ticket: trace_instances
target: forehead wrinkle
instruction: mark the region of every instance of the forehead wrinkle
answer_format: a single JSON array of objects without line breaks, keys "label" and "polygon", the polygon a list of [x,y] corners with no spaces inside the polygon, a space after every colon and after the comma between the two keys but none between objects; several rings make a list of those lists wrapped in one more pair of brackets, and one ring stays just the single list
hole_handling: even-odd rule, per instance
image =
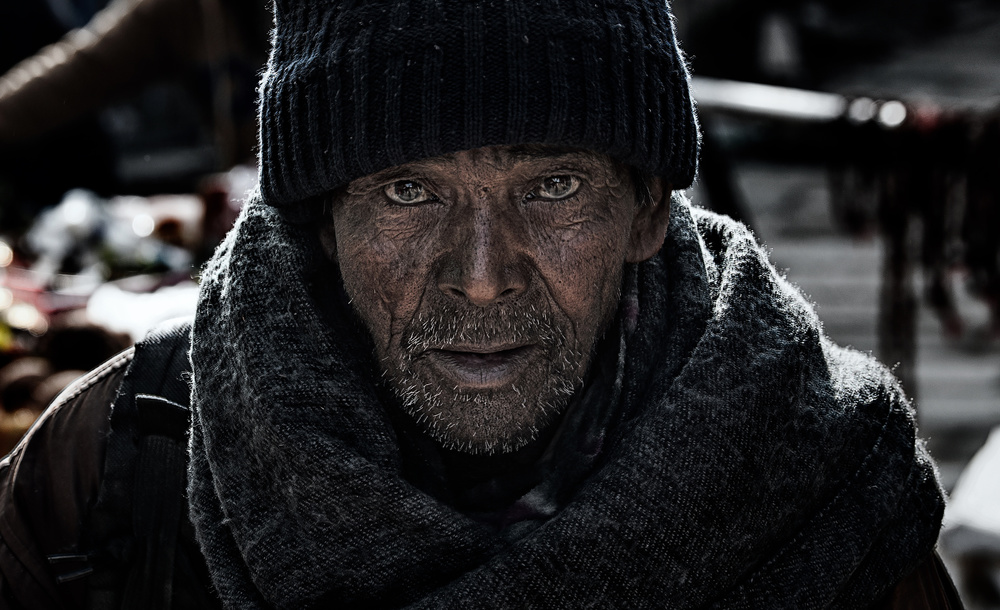
[{"label": "forehead wrinkle", "polygon": [[530,165],[534,163],[574,163],[584,165],[592,164],[596,162],[604,162],[614,165],[614,161],[605,155],[583,149],[533,144],[524,145],[489,147],[481,150],[483,154],[491,164],[498,169],[509,170],[519,165]]}]

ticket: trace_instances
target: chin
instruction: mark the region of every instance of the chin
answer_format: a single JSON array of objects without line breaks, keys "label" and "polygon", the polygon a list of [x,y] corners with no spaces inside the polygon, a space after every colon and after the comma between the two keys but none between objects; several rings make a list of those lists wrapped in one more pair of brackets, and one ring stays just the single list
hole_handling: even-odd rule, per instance
[{"label": "chin", "polygon": [[403,407],[426,433],[445,448],[471,454],[488,455],[514,452],[529,444],[551,425],[565,409],[577,385],[566,381],[530,396],[513,388],[507,391],[461,392],[439,390],[428,384],[414,383],[405,388],[397,388],[396,393],[402,399]]}]

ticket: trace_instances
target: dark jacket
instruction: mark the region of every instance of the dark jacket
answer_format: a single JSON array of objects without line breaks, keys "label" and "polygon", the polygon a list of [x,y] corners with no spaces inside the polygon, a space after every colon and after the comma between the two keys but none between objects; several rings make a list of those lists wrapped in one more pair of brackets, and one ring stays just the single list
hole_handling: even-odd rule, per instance
[{"label": "dark jacket", "polygon": [[[17,447],[0,465],[0,609],[115,608],[141,608],[148,610],[173,608],[198,609],[221,607],[211,590],[209,575],[189,521],[184,493],[186,468],[186,414],[171,421],[156,411],[130,428],[112,417],[112,405],[122,397],[141,402],[129,390],[148,391],[149,381],[137,388],[136,377],[153,378],[154,388],[165,384],[157,377],[175,377],[174,390],[188,387],[178,374],[178,359],[186,363],[186,341],[170,346],[166,367],[137,374],[128,367],[148,361],[136,356],[137,348],[129,349],[71,385],[48,408]],[[163,571],[163,558],[172,556],[169,570]],[[167,518],[172,507],[178,518],[171,524]],[[174,434],[162,433],[172,427]]]},{"label": "dark jacket", "polygon": [[[88,595],[96,608],[94,578],[108,579],[100,570],[127,569],[136,552],[120,541],[92,540],[94,510],[105,473],[110,413],[135,352],[131,348],[71,385],[52,404],[13,452],[0,463],[0,608],[14,610],[41,610],[88,607]],[[963,608],[951,580],[936,554],[932,553],[908,576],[902,579],[874,608],[880,610],[910,610]],[[181,523],[175,558],[172,603],[177,608],[218,607],[191,525],[185,514]]]}]

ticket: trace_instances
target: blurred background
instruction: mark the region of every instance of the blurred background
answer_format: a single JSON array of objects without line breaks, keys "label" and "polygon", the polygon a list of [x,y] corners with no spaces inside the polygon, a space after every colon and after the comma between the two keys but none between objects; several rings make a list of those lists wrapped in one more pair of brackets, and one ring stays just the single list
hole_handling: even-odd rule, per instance
[{"label": "blurred background", "polygon": [[266,56],[271,18],[266,4],[229,0],[0,0],[0,453],[7,453],[35,417],[67,382],[134,342],[156,323],[193,311],[197,291],[196,272],[234,221],[246,192],[255,185],[255,87]]},{"label": "blurred background", "polygon": [[[940,547],[970,609],[1000,609],[1000,414],[1000,0],[674,0],[680,39],[690,58],[705,135],[700,180],[690,192],[694,202],[745,221],[771,250],[773,260],[814,302],[833,340],[873,353],[892,366],[914,402],[920,427],[951,497]],[[234,220],[246,193],[254,184],[254,93],[266,52],[270,19],[265,2],[236,0],[0,0],[0,454],[9,451],[41,410],[71,380],[135,341],[157,322],[194,311],[197,271]]]}]

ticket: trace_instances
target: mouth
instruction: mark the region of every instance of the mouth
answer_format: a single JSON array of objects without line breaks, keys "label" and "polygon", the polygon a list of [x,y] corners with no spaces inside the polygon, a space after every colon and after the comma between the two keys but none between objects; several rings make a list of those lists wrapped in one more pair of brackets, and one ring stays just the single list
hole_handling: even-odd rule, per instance
[{"label": "mouth", "polygon": [[450,378],[462,389],[484,390],[508,386],[518,379],[526,368],[543,351],[536,344],[514,346],[450,346],[428,350],[425,354],[426,359],[437,369]]}]

